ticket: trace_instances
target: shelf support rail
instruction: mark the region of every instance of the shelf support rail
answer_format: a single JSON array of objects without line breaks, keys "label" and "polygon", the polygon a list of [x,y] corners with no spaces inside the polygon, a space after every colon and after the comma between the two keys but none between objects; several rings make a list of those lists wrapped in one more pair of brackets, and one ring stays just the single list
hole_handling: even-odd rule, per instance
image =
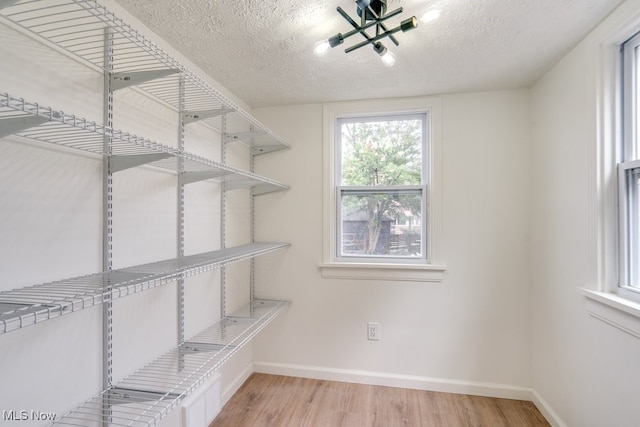
[{"label": "shelf support rail", "polygon": [[[113,252],[112,254],[113,226],[113,181],[110,155],[112,151],[112,137],[105,132],[104,136],[103,159],[103,271],[108,272],[112,271]],[[103,365],[103,389],[111,389],[113,382],[113,317],[112,284],[109,279],[104,285],[102,310]],[[113,67],[114,57],[114,38],[113,31],[109,28],[104,29],[104,58],[105,68],[103,81],[104,85],[104,125],[113,130],[113,92],[109,76]],[[106,427],[112,422],[112,407],[107,403],[103,409],[103,423]]]},{"label": "shelf support rail", "polygon": [[[250,191],[250,243],[255,243],[255,193],[256,189],[252,188]],[[255,260],[251,258],[250,263],[250,300],[252,303],[255,299]],[[250,170],[251,174],[255,173],[255,157],[253,152],[251,149],[249,153]],[[254,140],[252,137],[250,147],[254,147]],[[253,304],[251,304],[251,315],[253,318]],[[253,132],[253,125],[251,129]]]},{"label": "shelf support rail", "polygon": [[[178,259],[184,258],[185,236],[185,196],[184,157],[180,156],[179,161],[178,181],[177,190],[177,255]],[[185,340],[185,286],[184,277],[182,274],[177,282],[177,319],[178,323],[177,328],[177,340],[179,346],[183,344]],[[185,127],[183,119],[183,115],[185,100],[184,79],[181,75],[179,78],[179,113],[178,134],[178,148],[180,152],[184,152],[185,144]],[[180,354],[179,358],[178,367],[180,371],[184,368],[185,363],[184,354]]]},{"label": "shelf support rail", "polygon": [[[224,180],[221,185],[220,206],[220,249],[226,249],[226,192],[227,184]],[[226,268],[222,267],[220,270],[220,315],[222,319],[226,316]],[[221,163],[226,165],[227,159],[227,151],[224,136],[226,132],[226,116],[222,115],[221,120]]]}]

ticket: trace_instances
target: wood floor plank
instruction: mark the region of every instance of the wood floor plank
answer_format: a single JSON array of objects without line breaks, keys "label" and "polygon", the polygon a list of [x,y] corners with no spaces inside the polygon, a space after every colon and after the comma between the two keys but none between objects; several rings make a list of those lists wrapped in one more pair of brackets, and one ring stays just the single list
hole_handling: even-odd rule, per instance
[{"label": "wood floor plank", "polygon": [[531,402],[387,387],[261,374],[253,374],[223,408],[221,412],[209,427],[400,427],[415,426],[438,427],[548,427],[548,423]]}]

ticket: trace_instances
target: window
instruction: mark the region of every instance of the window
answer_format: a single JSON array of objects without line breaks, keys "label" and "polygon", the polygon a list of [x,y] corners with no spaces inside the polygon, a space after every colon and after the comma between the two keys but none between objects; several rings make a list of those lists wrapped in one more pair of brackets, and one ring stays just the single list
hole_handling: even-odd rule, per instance
[{"label": "window", "polygon": [[425,195],[426,191],[426,173],[427,113],[408,115],[389,115],[373,117],[339,118],[337,122],[335,139],[337,147],[336,152],[337,212],[338,220],[336,250],[339,258],[400,259],[425,259],[426,228],[422,228],[422,219],[426,217]]},{"label": "window", "polygon": [[640,339],[640,255],[638,251],[640,242],[638,192],[638,164],[640,148],[638,136],[639,92],[638,84],[640,35],[640,15],[621,10],[617,15],[612,15],[594,45],[597,68],[596,114],[597,120],[596,144],[592,159],[594,183],[592,195],[595,210],[589,221],[594,231],[590,237],[596,250],[589,281],[577,290],[586,297],[586,310],[594,317],[635,337]]},{"label": "window", "polygon": [[636,35],[624,43],[621,50],[622,54],[623,79],[622,84],[622,145],[618,167],[619,263],[619,284],[621,292],[629,296],[636,298],[640,297],[640,244],[640,159],[639,132],[640,96],[639,80],[640,66],[640,35]]},{"label": "window", "polygon": [[439,175],[440,103],[439,98],[413,98],[404,100],[367,101],[325,105],[324,110],[324,167],[326,171],[324,185],[324,259],[320,266],[324,278],[352,278],[424,281],[440,281],[444,270],[443,266],[437,263],[440,231]]}]

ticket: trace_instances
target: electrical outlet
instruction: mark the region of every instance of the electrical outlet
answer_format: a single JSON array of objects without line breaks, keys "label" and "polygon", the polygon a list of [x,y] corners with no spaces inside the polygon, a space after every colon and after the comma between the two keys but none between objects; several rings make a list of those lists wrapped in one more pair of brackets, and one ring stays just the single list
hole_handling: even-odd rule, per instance
[{"label": "electrical outlet", "polygon": [[380,340],[380,323],[378,322],[368,322],[367,326],[368,326],[367,332],[368,340],[373,340],[377,341]]}]

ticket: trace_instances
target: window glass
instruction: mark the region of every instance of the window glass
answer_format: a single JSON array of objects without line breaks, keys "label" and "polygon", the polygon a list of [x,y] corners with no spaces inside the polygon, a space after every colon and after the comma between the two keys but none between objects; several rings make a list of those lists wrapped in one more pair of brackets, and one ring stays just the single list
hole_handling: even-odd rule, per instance
[{"label": "window glass", "polygon": [[426,217],[425,194],[425,175],[426,113],[413,115],[339,119],[337,128],[339,145],[337,168],[338,221],[337,252],[340,257],[392,258],[425,258],[426,229],[423,225]]},{"label": "window glass", "polygon": [[341,120],[341,174],[340,181],[342,185],[418,185],[422,183],[422,161],[424,124],[422,119],[415,118],[399,119],[372,119],[372,121],[358,120]]}]

